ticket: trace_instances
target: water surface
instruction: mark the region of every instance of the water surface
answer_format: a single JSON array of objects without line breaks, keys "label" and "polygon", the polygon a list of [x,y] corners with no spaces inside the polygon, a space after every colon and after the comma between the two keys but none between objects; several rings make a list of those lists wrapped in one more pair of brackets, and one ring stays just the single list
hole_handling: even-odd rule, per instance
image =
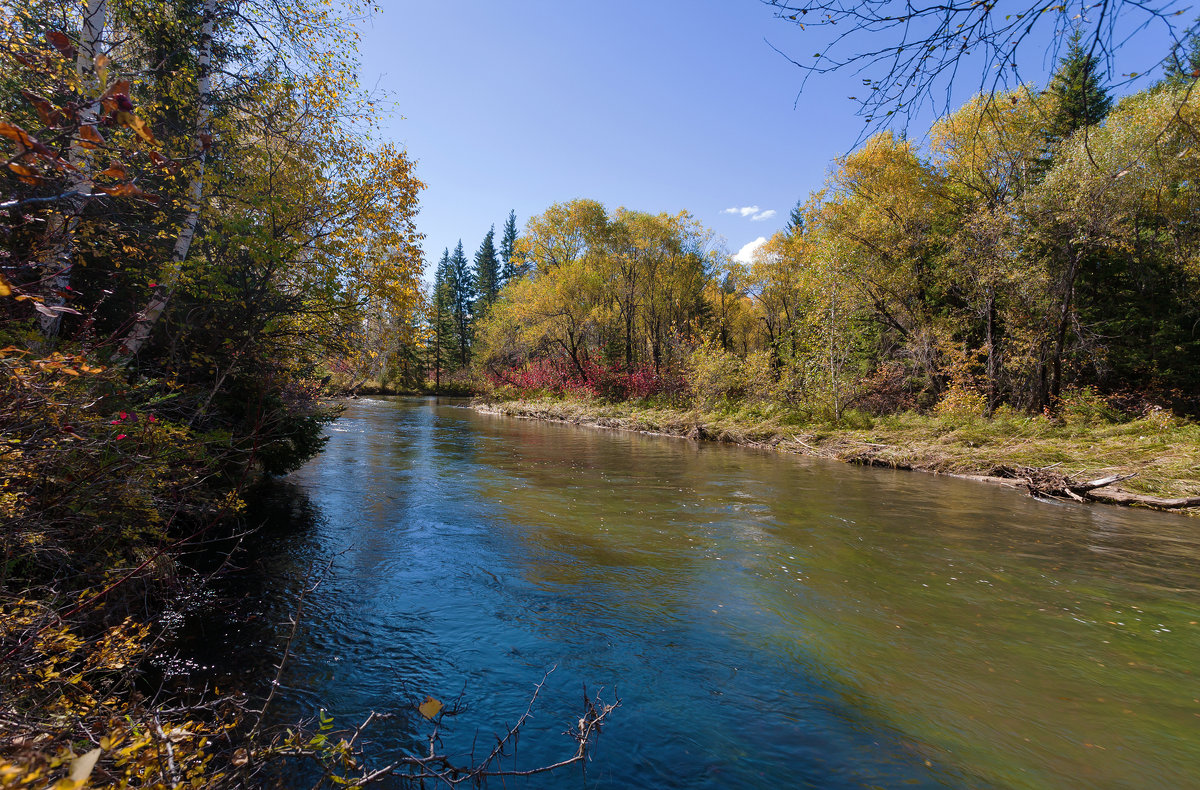
[{"label": "water surface", "polygon": [[326,709],[344,726],[374,710],[398,714],[370,731],[377,752],[420,748],[429,730],[411,706],[426,694],[466,704],[443,739],[451,751],[487,744],[524,710],[534,685],[554,667],[508,769],[561,760],[572,748],[561,732],[578,717],[584,688],[622,701],[588,768],[507,787],[850,788],[1200,788],[1200,588],[1200,520],[1110,507],[1038,502],[1013,491],[914,473],[871,469],[744,449],[485,415],[431,399],[356,400],[333,427],[326,452],[252,503],[251,518],[264,523],[249,569],[226,583],[245,603],[191,619],[188,628],[193,661],[227,668],[219,682],[265,688],[306,574],[331,562],[319,588],[310,595],[273,715],[278,722]]}]

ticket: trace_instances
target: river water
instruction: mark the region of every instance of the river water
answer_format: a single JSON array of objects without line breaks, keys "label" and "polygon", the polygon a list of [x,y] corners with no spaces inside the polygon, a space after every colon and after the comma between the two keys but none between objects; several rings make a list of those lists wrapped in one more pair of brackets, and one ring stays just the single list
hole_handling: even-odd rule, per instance
[{"label": "river water", "polygon": [[242,571],[223,581],[226,604],[188,618],[184,665],[213,666],[204,681],[261,690],[270,683],[299,591],[328,564],[304,611],[271,715],[279,723],[326,709],[340,727],[354,724],[373,711],[397,714],[368,731],[376,755],[421,749],[430,729],[413,708],[426,695],[463,705],[442,734],[445,749],[485,751],[526,708],[535,685],[553,667],[507,769],[523,769],[562,760],[574,746],[561,732],[579,717],[584,691],[621,701],[586,768],[495,786],[627,788],[1200,788],[1200,519],[1108,507],[1039,502],[1012,490],[915,473],[872,469],[747,449],[484,415],[443,400],[381,398],[352,401],[321,456],[257,497],[249,517],[261,525]]}]

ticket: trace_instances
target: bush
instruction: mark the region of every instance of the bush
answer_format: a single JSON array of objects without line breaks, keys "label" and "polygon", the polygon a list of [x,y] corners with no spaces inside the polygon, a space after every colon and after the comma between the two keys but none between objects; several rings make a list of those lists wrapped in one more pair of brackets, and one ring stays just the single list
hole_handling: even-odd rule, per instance
[{"label": "bush", "polygon": [[938,416],[962,419],[975,419],[984,417],[987,412],[987,405],[986,398],[982,393],[970,386],[957,382],[952,382],[934,407],[934,411]]},{"label": "bush", "polygon": [[705,343],[693,350],[687,362],[689,377],[697,406],[704,408],[713,408],[743,400],[769,399],[774,388],[769,351],[755,352],[742,359],[731,353]]},{"label": "bush", "polygon": [[1060,417],[1068,424],[1092,425],[1097,424],[1110,424],[1126,421],[1121,411],[1090,387],[1080,389],[1069,389],[1062,394],[1059,401]]}]

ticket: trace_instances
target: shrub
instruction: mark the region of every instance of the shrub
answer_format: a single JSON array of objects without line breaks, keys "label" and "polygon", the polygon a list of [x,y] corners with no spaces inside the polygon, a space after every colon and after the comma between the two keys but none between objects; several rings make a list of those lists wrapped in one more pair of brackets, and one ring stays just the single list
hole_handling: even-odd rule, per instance
[{"label": "shrub", "polygon": [[767,399],[771,397],[775,382],[772,376],[769,351],[755,352],[742,359],[731,353],[706,343],[693,350],[687,364],[689,376],[697,405],[707,409],[747,399]]},{"label": "shrub", "polygon": [[982,418],[987,412],[987,405],[985,396],[974,388],[956,381],[951,383],[935,406],[934,411],[938,416],[965,419]]},{"label": "shrub", "polygon": [[1096,424],[1115,423],[1124,421],[1121,411],[1090,387],[1079,389],[1069,389],[1062,393],[1059,402],[1060,415],[1067,424]]}]

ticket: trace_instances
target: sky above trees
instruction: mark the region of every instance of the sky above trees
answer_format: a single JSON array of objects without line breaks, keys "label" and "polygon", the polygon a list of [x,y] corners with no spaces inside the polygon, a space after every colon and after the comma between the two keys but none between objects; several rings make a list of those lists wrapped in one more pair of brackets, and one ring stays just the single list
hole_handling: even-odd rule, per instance
[{"label": "sky above trees", "polygon": [[[613,0],[583,5],[552,0],[440,3],[419,0],[388,0],[379,16],[363,24],[363,83],[386,92],[395,112],[382,133],[406,147],[417,162],[417,174],[426,184],[418,223],[426,238],[427,277],[443,248],[453,248],[460,237],[471,252],[494,223],[498,233],[512,208],[521,224],[554,202],[581,197],[650,212],[689,210],[735,254],[783,227],[795,202],[822,185],[831,160],[853,148],[864,125],[853,97],[862,93],[862,77],[848,72],[814,78],[798,96],[802,74],[781,52],[800,60],[829,34],[804,30],[775,18],[771,8],[755,0]],[[1146,70],[1146,61],[1166,55],[1166,38],[1150,32],[1127,44],[1114,70]],[[1043,85],[1055,62],[1050,52],[1041,61],[1024,64],[1023,75]],[[980,84],[978,70],[965,80],[953,107],[965,101]],[[913,117],[914,137],[930,127],[936,107]]]}]

